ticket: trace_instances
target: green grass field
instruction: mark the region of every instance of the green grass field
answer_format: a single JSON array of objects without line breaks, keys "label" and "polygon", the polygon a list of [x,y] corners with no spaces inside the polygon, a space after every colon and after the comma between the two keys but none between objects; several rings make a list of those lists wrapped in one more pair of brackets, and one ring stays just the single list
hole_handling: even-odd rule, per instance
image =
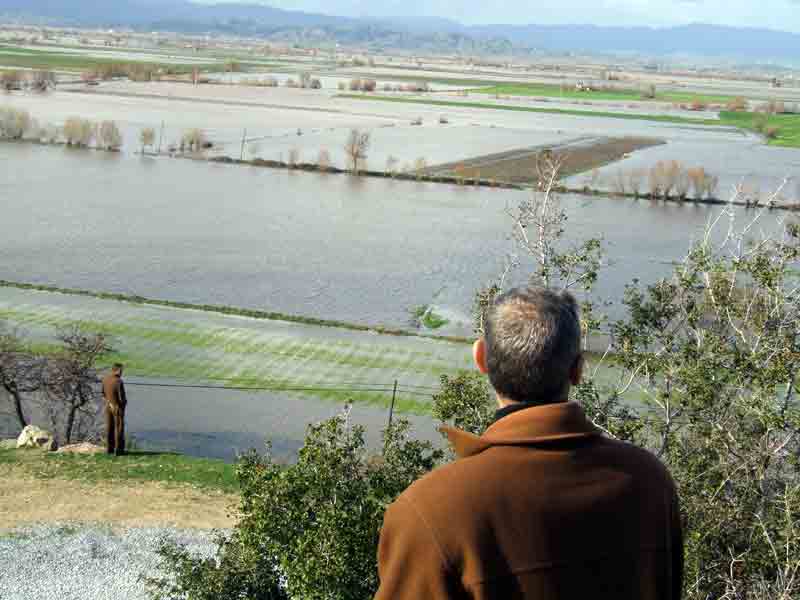
[{"label": "green grass field", "polygon": [[687,103],[697,100],[706,104],[725,104],[733,100],[734,96],[724,95],[711,95],[687,92],[661,91],[657,90],[655,98],[643,98],[642,91],[609,85],[608,88],[595,91],[577,91],[571,86],[561,87],[560,85],[541,83],[509,83],[478,89],[470,90],[475,93],[491,95],[512,96],[528,96],[552,98],[578,99],[587,101],[598,100],[637,101],[641,100],[659,102]]},{"label": "green grass field", "polygon": [[792,114],[766,115],[762,113],[742,112],[720,112],[720,119],[723,123],[735,126],[739,128],[764,134],[767,129],[774,128],[776,136],[767,140],[768,145],[796,148],[800,147],[800,115]]},{"label": "green grass field", "polygon": [[391,403],[393,381],[400,383],[396,406],[399,411],[420,414],[429,413],[431,395],[438,389],[439,377],[470,366],[470,347],[463,343],[376,334],[371,332],[258,319],[197,311],[2,287],[0,291],[0,320],[23,333],[31,349],[44,355],[56,351],[55,332],[74,326],[107,335],[116,351],[106,362],[122,361],[131,376],[164,379],[229,388],[263,390],[289,397],[308,397],[337,403],[354,402],[384,407]]},{"label": "green grass field", "polygon": [[143,60],[131,57],[125,59],[92,55],[42,49],[33,49],[11,46],[0,45],[0,65],[4,67],[79,72],[96,67],[109,65],[130,64],[149,65],[170,70],[174,73],[188,73],[196,66],[202,70],[219,69],[219,65],[210,62],[206,64],[188,64],[179,62]]},{"label": "green grass field", "polygon": [[239,489],[234,466],[221,460],[196,458],[177,454],[134,451],[123,457],[116,457],[105,455],[60,454],[35,450],[0,450],[0,467],[5,466],[13,467],[26,475],[39,479],[63,479],[83,481],[88,483],[109,482],[156,482],[168,485],[189,485],[201,489],[234,493]]}]

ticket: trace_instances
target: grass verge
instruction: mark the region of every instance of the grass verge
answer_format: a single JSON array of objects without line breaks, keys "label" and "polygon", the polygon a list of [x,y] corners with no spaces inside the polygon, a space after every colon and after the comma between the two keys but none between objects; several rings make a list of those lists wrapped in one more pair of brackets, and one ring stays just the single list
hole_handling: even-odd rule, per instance
[{"label": "grass verge", "polygon": [[559,85],[542,83],[510,83],[497,85],[488,88],[469,90],[474,93],[492,95],[525,96],[587,100],[635,101],[688,103],[696,101],[706,104],[725,104],[733,100],[735,96],[698,94],[687,92],[657,91],[654,98],[645,98],[640,90],[611,86],[595,91],[579,91],[569,86],[563,88]]},{"label": "grass verge", "polygon": [[469,344],[474,340],[457,336],[436,336],[407,330],[325,319],[221,305],[198,304],[149,298],[141,296],[61,287],[4,280],[0,280],[0,287],[51,292],[146,305],[195,310],[213,313],[247,317],[255,319],[281,321],[317,326],[369,332],[406,337],[418,337],[442,341]]},{"label": "grass verge", "polygon": [[109,482],[155,482],[170,485],[188,485],[201,489],[234,493],[238,491],[238,484],[235,473],[235,466],[221,460],[196,458],[172,453],[161,453],[134,451],[123,457],[104,455],[59,454],[34,450],[14,450],[0,450],[0,467],[12,467],[17,472],[38,479],[61,479],[76,480],[90,483]]},{"label": "grass verge", "polygon": [[691,118],[668,115],[653,115],[633,113],[554,108],[519,106],[488,103],[395,97],[377,95],[339,94],[335,97],[343,98],[426,105],[466,108],[475,108],[562,115],[586,117],[601,117],[631,120],[640,120],[664,123],[707,126],[718,126],[727,124],[717,119],[707,119]]}]

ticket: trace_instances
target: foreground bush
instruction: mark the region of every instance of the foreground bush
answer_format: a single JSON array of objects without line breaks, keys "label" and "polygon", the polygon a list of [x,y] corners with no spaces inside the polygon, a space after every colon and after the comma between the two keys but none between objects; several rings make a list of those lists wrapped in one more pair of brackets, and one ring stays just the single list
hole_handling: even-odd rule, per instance
[{"label": "foreground bush", "polygon": [[166,541],[159,551],[169,573],[165,577],[148,579],[153,598],[227,599],[270,600],[293,598],[315,600],[370,599],[378,589],[376,550],[385,508],[412,482],[434,467],[443,455],[429,444],[410,440],[408,436],[408,423],[399,421],[385,433],[384,453],[372,456],[366,449],[363,427],[350,427],[344,414],[309,428],[305,444],[295,465],[281,466],[269,455],[263,456],[253,452],[241,457],[237,469],[241,487],[241,518],[231,538],[219,540],[217,558],[205,559],[192,556]]}]

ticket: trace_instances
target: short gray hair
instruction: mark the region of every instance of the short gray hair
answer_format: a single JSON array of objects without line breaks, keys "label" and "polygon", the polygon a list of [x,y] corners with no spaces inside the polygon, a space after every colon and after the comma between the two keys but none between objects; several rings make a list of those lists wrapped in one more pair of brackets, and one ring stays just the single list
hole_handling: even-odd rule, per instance
[{"label": "short gray hair", "polygon": [[511,401],[541,404],[560,401],[569,381],[570,373],[580,355],[581,332],[577,302],[571,294],[538,287],[513,288],[497,297],[487,311],[485,321],[485,337],[489,378],[497,393]]}]

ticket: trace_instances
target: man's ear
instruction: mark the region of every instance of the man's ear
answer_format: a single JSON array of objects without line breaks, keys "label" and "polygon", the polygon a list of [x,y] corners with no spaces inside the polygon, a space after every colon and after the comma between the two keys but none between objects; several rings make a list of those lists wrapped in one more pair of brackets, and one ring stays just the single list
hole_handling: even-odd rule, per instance
[{"label": "man's ear", "polygon": [[569,378],[570,376],[570,382],[573,386],[577,386],[581,383],[583,376],[583,371],[585,363],[583,353],[581,353],[576,359],[570,371]]},{"label": "man's ear", "polygon": [[473,343],[473,357],[475,365],[482,374],[488,374],[488,369],[485,338],[481,337]]}]

